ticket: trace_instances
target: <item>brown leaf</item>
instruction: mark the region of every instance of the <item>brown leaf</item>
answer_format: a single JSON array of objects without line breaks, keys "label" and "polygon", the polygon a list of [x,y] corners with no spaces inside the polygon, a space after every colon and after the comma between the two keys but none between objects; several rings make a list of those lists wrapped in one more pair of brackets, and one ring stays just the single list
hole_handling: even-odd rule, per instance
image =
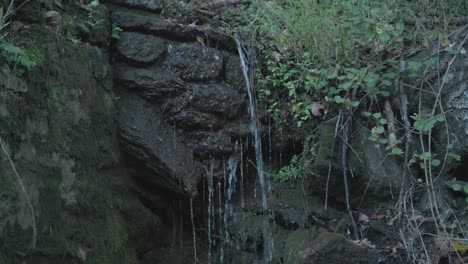
[{"label": "brown leaf", "polygon": [[442,47],[448,47],[450,43],[448,39],[449,38],[443,38],[445,39],[441,39],[440,43]]},{"label": "brown leaf", "polygon": [[272,59],[277,62],[280,62],[281,58],[281,54],[275,51],[274,50],[271,56]]},{"label": "brown leaf", "polygon": [[366,215],[360,212],[358,218],[358,222],[362,224],[368,225],[369,223],[369,217]]},{"label": "brown leaf", "polygon": [[310,110],[313,116],[319,116],[321,115],[321,111],[319,111],[325,107],[321,104],[317,102],[313,102],[312,101]]},{"label": "brown leaf", "polygon": [[381,213],[379,214],[374,214],[371,218],[375,220],[381,220],[385,218],[386,216],[386,214],[385,213]]}]

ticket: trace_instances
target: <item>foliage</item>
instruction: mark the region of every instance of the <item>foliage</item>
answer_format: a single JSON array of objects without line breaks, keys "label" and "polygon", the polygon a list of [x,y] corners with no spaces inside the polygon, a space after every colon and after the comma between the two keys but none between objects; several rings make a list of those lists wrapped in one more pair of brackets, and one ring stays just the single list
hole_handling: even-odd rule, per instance
[{"label": "foliage", "polygon": [[[468,10],[468,4],[457,0],[443,1],[344,1],[277,0],[265,2],[255,1],[247,14],[251,23],[246,27],[251,31],[259,31],[260,52],[262,67],[257,72],[259,100],[267,105],[268,111],[276,123],[280,124],[292,118],[299,127],[305,124],[319,124],[331,108],[353,113],[360,108],[366,121],[370,126],[370,140],[386,146],[389,155],[403,156],[404,151],[400,140],[390,140],[388,128],[390,122],[379,107],[379,103],[388,99],[395,88],[396,80],[401,73],[399,61],[411,47],[428,41],[438,34],[447,36],[449,28],[446,15],[450,12],[460,14]],[[437,64],[437,58],[431,56],[422,56],[407,63],[405,74],[410,77],[418,77],[423,69]],[[410,116],[414,120],[413,129],[427,133],[435,126],[444,122],[444,114],[422,118],[417,113]],[[431,14],[430,25],[421,30],[415,30],[416,23],[426,23],[427,18],[421,14]],[[441,160],[430,157],[428,161],[435,167],[441,166]],[[291,168],[286,168],[280,175],[292,174]],[[425,161],[424,155],[419,153],[415,159]],[[446,51],[450,52],[449,47],[445,47]]]},{"label": "foliage", "polygon": [[17,75],[22,75],[25,71],[30,70],[36,65],[26,54],[22,49],[7,41],[6,37],[8,33],[7,28],[10,22],[8,21],[12,14],[12,6],[11,4],[6,12],[4,12],[3,7],[0,7],[0,59],[5,62],[11,67],[16,68]]},{"label": "foliage", "polygon": [[289,165],[283,167],[277,172],[272,174],[272,178],[276,181],[284,182],[285,181],[291,180],[295,180],[303,175],[304,166],[302,161],[298,155],[294,155],[291,160]]},{"label": "foliage", "polygon": [[118,39],[120,38],[120,34],[123,30],[118,25],[114,23],[112,26],[111,38],[112,37],[114,39]]}]

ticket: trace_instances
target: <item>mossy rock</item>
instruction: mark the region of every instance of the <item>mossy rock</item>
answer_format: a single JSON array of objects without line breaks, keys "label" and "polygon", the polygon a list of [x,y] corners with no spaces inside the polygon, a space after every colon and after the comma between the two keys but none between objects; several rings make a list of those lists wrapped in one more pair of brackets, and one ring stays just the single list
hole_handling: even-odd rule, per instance
[{"label": "mossy rock", "polygon": [[376,251],[366,249],[352,243],[339,234],[326,232],[322,232],[316,239],[306,242],[297,253],[297,263],[324,264],[332,263],[353,264],[361,264],[376,263],[378,255]]}]

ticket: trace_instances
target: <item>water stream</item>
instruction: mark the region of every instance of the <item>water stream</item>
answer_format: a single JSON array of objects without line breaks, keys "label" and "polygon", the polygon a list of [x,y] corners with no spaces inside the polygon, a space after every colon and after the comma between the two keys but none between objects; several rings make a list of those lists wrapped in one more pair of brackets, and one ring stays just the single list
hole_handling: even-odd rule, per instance
[{"label": "water stream", "polygon": [[208,258],[207,263],[210,264],[212,263],[212,231],[213,227],[212,226],[214,209],[213,201],[214,193],[213,172],[213,159],[212,161],[211,159],[209,171],[207,168],[208,180],[208,225],[207,229],[208,243]]},{"label": "water stream", "polygon": [[256,162],[256,166],[258,177],[258,181],[261,193],[262,206],[262,210],[264,218],[263,221],[264,259],[265,263],[270,263],[272,259],[273,247],[273,242],[271,234],[271,230],[268,218],[268,214],[267,193],[265,183],[265,178],[263,164],[261,141],[260,132],[258,128],[258,122],[256,112],[254,97],[249,76],[249,66],[246,60],[247,58],[242,47],[240,38],[237,34],[235,37],[236,44],[240,59],[240,61],[249,100],[249,111],[251,120],[250,125],[250,130],[254,138],[254,143]]}]

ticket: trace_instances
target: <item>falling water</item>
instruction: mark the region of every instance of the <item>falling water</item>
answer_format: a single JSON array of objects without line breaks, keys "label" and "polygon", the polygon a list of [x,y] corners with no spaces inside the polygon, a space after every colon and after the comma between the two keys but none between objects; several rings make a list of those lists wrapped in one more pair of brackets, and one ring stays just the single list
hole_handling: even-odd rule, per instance
[{"label": "falling water", "polygon": [[244,192],[244,171],[243,154],[243,144],[241,141],[240,148],[240,187],[241,203],[241,207],[243,208],[245,207]]},{"label": "falling water", "polygon": [[249,71],[245,56],[241,44],[240,39],[237,34],[235,37],[236,44],[240,59],[241,66],[244,77],[249,100],[249,110],[251,119],[250,128],[251,132],[254,137],[255,152],[256,160],[256,165],[258,177],[262,198],[262,210],[264,214],[263,228],[264,248],[264,259],[266,263],[270,263],[272,259],[273,243],[269,224],[266,213],[268,213],[267,196],[265,185],[265,181],[263,168],[263,164],[261,142],[260,133],[258,129],[253,93],[251,88],[251,84],[248,73]]},{"label": "falling water", "polygon": [[233,153],[228,160],[228,170],[229,174],[228,181],[228,186],[226,195],[225,212],[225,226],[228,218],[233,216],[233,207],[231,202],[232,196],[235,192],[236,191],[237,175],[237,171],[238,159],[237,152],[238,142],[236,142],[234,147],[234,151]]},{"label": "falling water", "polygon": [[[219,219],[218,220],[218,224],[219,228],[218,237],[221,238],[223,237],[223,221],[222,202],[222,190],[221,181],[218,181],[218,215]],[[219,255],[220,259],[219,263],[222,264],[224,263],[224,244],[220,239],[219,243],[220,253]],[[224,169],[223,178],[223,182],[225,182],[225,178],[226,173],[225,172],[225,167]]]},{"label": "falling water", "polygon": [[208,225],[207,229],[208,239],[208,264],[211,264],[212,258],[212,226],[214,209],[213,202],[214,191],[213,176],[213,161],[212,159],[210,163],[210,167],[209,172],[207,168],[208,186]]}]

